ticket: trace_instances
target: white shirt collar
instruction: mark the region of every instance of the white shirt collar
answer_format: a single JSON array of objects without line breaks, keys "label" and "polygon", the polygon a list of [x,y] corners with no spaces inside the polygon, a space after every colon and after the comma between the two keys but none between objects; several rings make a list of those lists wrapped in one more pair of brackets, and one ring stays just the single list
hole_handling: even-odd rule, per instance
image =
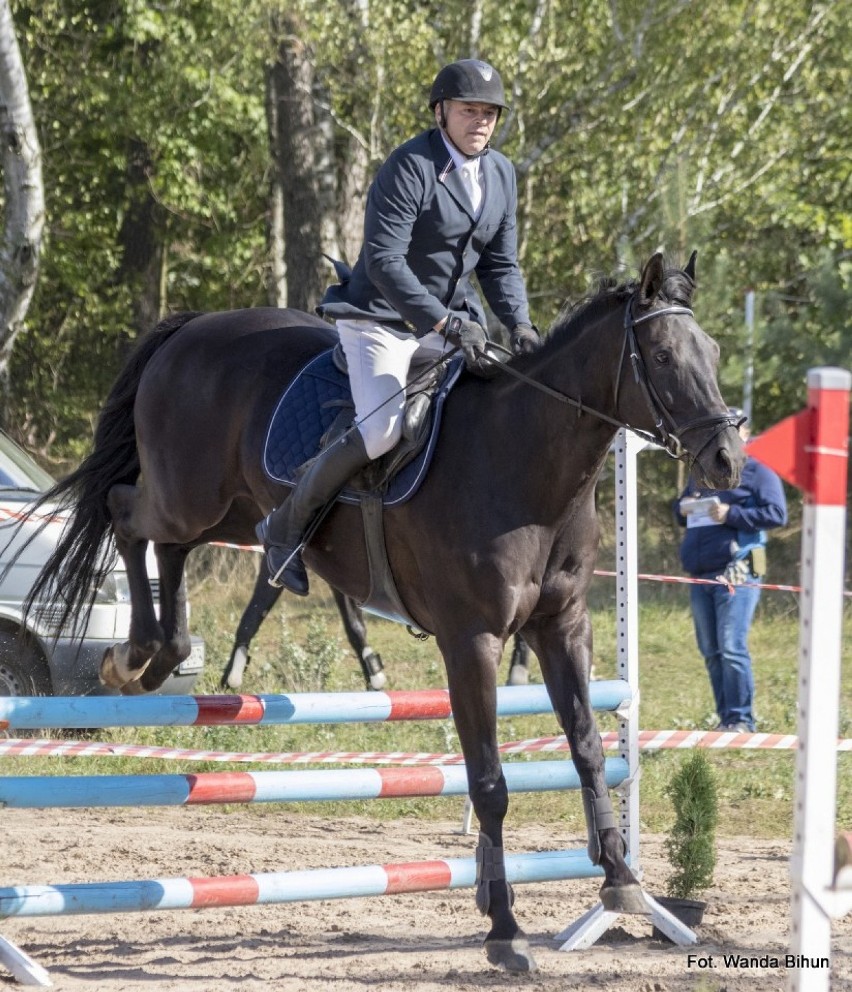
[{"label": "white shirt collar", "polygon": [[481,162],[480,157],[469,159],[462,154],[457,148],[448,141],[443,131],[441,131],[441,137],[456,167],[460,170],[465,164],[472,168],[473,176],[475,180],[479,180],[481,173]]}]

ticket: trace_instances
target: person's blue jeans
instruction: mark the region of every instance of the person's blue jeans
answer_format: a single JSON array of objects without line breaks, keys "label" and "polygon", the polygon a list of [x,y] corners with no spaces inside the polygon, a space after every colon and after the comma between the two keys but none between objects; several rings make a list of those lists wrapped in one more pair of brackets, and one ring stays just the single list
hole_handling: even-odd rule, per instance
[{"label": "person's blue jeans", "polygon": [[[760,589],[752,582],[730,588],[722,583],[692,585],[691,590],[691,604],[695,631],[698,647],[705,660],[720,723],[725,725],[746,724],[751,731],[755,730],[753,707],[754,684],[751,659],[748,649],[748,637],[755,610],[760,597]],[[715,575],[707,575],[700,578],[715,578]]]}]

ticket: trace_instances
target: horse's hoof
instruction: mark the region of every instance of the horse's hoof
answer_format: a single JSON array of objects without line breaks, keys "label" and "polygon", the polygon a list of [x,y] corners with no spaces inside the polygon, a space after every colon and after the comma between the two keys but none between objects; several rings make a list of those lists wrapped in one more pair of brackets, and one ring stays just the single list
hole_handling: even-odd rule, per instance
[{"label": "horse's hoof", "polygon": [[115,663],[114,654],[114,646],[105,650],[99,669],[99,679],[102,684],[110,688],[121,689],[126,681],[119,672]]},{"label": "horse's hoof", "polygon": [[600,893],[601,902],[605,910],[619,913],[641,915],[650,915],[651,910],[646,901],[641,886],[637,883],[631,883],[620,886],[605,886],[601,888]]},{"label": "horse's hoof", "polygon": [[529,684],[529,672],[527,668],[522,665],[511,665],[507,684],[511,686],[521,686]]},{"label": "horse's hoof", "polygon": [[110,688],[121,689],[130,682],[140,679],[148,665],[148,660],[139,668],[135,670],[130,670],[128,663],[130,652],[128,643],[113,645],[105,650],[99,669],[99,678],[102,684]]},{"label": "horse's hoof", "polygon": [[507,971],[513,973],[529,973],[537,970],[537,965],[530,949],[528,941],[525,937],[520,936],[511,940],[501,939],[486,940],[485,949],[489,963],[503,968]]},{"label": "horse's hoof", "polygon": [[122,696],[136,696],[147,695],[148,691],[143,686],[139,680],[134,680],[119,687],[119,691]]}]

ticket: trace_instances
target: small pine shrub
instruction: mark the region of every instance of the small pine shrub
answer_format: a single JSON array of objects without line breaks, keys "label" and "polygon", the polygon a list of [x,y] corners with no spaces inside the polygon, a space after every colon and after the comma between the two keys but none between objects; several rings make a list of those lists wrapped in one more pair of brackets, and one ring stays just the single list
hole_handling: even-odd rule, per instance
[{"label": "small pine shrub", "polygon": [[674,825],[664,846],[674,871],[667,881],[667,893],[674,898],[689,898],[712,884],[716,860],[715,831],[718,819],[718,800],[714,771],[705,753],[696,748],[673,776],[665,792],[672,801],[676,816]]}]

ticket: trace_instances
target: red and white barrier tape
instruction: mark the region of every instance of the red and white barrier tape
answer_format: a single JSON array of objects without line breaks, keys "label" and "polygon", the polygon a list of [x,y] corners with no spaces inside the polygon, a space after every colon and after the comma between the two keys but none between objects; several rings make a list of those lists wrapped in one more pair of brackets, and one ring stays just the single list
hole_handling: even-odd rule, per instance
[{"label": "red and white barrier tape", "polygon": [[[643,573],[637,573],[637,579],[675,584],[698,585],[703,584],[716,585],[717,581],[710,579],[699,579],[687,577],[677,577]],[[759,588],[765,590],[801,593],[801,586],[761,583],[754,583]],[[617,572],[597,570],[593,573],[600,577],[616,577]],[[852,591],[843,590],[842,596],[852,598]]]},{"label": "red and white barrier tape", "polygon": [[[687,577],[668,576],[646,573],[638,573],[637,578],[641,580],[675,584],[696,585],[705,584],[716,585],[715,581],[711,579],[698,579]],[[757,587],[764,590],[792,592],[797,594],[801,592],[801,586],[761,583],[756,583]],[[262,552],[262,546],[246,546],[216,542],[216,546],[236,550]],[[604,570],[595,570],[594,575],[600,577],[616,577],[618,573]],[[844,590],[842,596],[852,598],[852,590]]]},{"label": "red and white barrier tape", "polygon": [[[318,751],[308,752],[229,752],[147,746],[127,744],[60,740],[10,739],[0,741],[0,757],[126,757],[217,762],[291,764],[377,764],[420,765],[461,764],[464,757],[455,753]],[[715,749],[769,750],[794,750],[799,740],[795,735],[706,731],[669,731],[641,731],[638,737],[640,750],[686,749],[696,747]],[[503,755],[537,752],[562,752],[571,750],[564,736],[535,738],[502,744],[499,748]],[[615,749],[619,743],[617,731],[600,735],[605,748]],[[840,739],[837,745],[837,751],[852,751],[852,739]]]},{"label": "red and white barrier tape", "polygon": [[25,510],[13,510],[7,507],[0,507],[0,525],[10,522],[18,523],[24,520],[30,520],[40,524],[47,523],[54,523],[65,524],[68,519],[68,514],[59,514],[54,512],[40,513],[30,513]]}]

